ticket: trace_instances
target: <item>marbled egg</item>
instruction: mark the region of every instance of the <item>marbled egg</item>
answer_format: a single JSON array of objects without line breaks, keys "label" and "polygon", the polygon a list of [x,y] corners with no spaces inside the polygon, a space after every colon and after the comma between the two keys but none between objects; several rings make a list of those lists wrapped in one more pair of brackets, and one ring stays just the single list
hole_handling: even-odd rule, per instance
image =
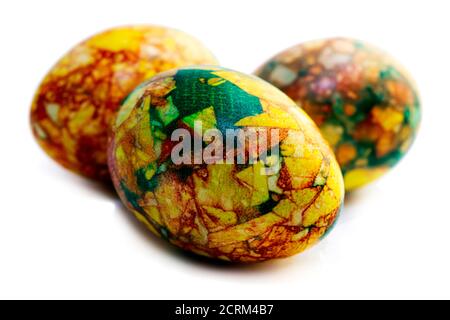
[{"label": "marbled egg", "polygon": [[296,102],[314,121],[319,127],[323,135],[332,147],[343,172],[346,190],[353,190],[373,181],[385,173],[403,157],[410,147],[416,135],[421,117],[420,102],[416,88],[407,72],[387,54],[372,46],[360,41],[342,38],[336,38],[304,43],[291,48],[277,55],[257,70],[256,74],[279,88]]},{"label": "marbled egg", "polygon": [[31,112],[31,125],[36,139],[49,156],[68,169],[91,178],[102,180],[109,180],[107,165],[107,139],[111,123],[116,116],[116,112],[123,100],[138,84],[160,72],[179,67],[198,64],[217,64],[216,58],[197,40],[183,32],[163,27],[151,26],[131,26],[111,29],[96,35],[77,45],[60,60],[45,77],[36,93]]},{"label": "marbled egg", "polygon": [[159,74],[136,89],[121,107],[113,131],[109,152],[109,165],[114,184],[123,202],[137,218],[155,234],[184,249],[207,257],[238,262],[254,262],[290,256],[302,251],[319,241],[332,227],[343,203],[344,189],[341,172],[333,153],[313,122],[293,101],[276,88],[256,77],[217,67],[183,68]]}]

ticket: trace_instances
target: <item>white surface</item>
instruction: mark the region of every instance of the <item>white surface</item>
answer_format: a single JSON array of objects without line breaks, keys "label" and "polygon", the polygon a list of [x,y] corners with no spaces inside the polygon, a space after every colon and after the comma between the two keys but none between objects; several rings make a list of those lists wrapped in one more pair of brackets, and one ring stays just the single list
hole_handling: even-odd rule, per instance
[{"label": "white surface", "polygon": [[[449,1],[441,1],[250,1],[16,1],[0,1],[0,85],[2,112],[0,128],[0,200],[0,298],[244,298],[249,299],[268,298],[291,299],[314,298],[450,298],[450,202],[449,179],[450,82]],[[230,267],[202,262],[179,254],[144,230],[122,207],[112,194],[60,168],[43,154],[32,138],[28,123],[28,112],[33,93],[41,79],[56,60],[77,42],[105,28],[131,23],[161,24],[178,28],[196,36],[213,50],[224,66],[249,73],[278,51],[302,41],[339,35],[359,38],[384,48],[404,64],[416,79],[422,94],[424,114],[421,131],[412,150],[396,169],[384,178],[354,195],[346,204],[345,210],[335,230],[321,243],[307,252],[290,259],[243,267]]]}]

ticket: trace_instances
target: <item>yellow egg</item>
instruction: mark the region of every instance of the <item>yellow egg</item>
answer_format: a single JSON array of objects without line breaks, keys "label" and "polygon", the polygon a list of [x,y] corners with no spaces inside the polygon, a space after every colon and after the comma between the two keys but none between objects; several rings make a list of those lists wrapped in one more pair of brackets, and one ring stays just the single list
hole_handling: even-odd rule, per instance
[{"label": "yellow egg", "polygon": [[31,110],[31,125],[36,139],[49,156],[68,169],[94,179],[109,180],[109,174],[107,168],[107,139],[111,124],[122,101],[138,84],[160,72],[179,67],[197,64],[217,64],[216,59],[198,40],[180,31],[158,26],[130,26],[111,29],[96,35],[77,45],[64,56],[47,74],[36,93]]},{"label": "yellow egg", "polygon": [[161,74],[144,83],[133,92],[120,109],[113,131],[109,153],[109,164],[114,184],[123,202],[153,233],[186,250],[212,258],[240,262],[254,262],[290,256],[301,252],[319,241],[332,227],[342,206],[344,190],[341,172],[332,152],[309,117],[279,90],[258,78],[218,67],[180,68]]},{"label": "yellow egg", "polygon": [[416,136],[421,116],[421,109],[418,93],[407,71],[385,53],[364,42],[342,38],[335,38],[309,42],[295,46],[280,53],[259,68],[256,74],[279,88],[295,101],[318,125],[323,135],[332,147],[343,172],[346,189],[350,191],[365,185],[377,179],[399,162],[409,149]]}]

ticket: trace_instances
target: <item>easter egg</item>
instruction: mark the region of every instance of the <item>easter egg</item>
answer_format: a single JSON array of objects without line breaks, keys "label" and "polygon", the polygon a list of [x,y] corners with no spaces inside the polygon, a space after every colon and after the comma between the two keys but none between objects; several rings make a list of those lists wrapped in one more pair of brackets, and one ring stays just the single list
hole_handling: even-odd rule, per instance
[{"label": "easter egg", "polygon": [[77,45],[60,60],[45,77],[35,95],[31,112],[31,123],[34,135],[40,145],[49,156],[65,167],[75,172],[94,179],[110,180],[107,165],[107,140],[111,125],[116,113],[124,98],[140,83],[160,72],[179,67],[198,64],[217,64],[216,59],[199,41],[181,31],[155,26],[131,26],[111,29],[96,35]]},{"label": "easter egg", "polygon": [[407,152],[416,136],[421,116],[420,103],[417,91],[409,75],[399,64],[386,54],[378,49],[361,41],[340,38],[303,43],[288,49],[271,59],[256,71],[257,75],[279,88],[297,103],[315,122],[334,151],[343,173],[346,190],[351,191],[369,183],[381,176],[396,164]]},{"label": "easter egg", "polygon": [[122,105],[115,123],[109,149],[109,165],[114,184],[123,202],[150,231],[179,247],[203,256],[235,262],[254,262],[290,256],[303,251],[321,239],[333,225],[342,205],[344,193],[342,174],[333,153],[313,122],[295,103],[279,90],[256,77],[217,67],[201,67],[177,69],[160,74],[138,87]]}]

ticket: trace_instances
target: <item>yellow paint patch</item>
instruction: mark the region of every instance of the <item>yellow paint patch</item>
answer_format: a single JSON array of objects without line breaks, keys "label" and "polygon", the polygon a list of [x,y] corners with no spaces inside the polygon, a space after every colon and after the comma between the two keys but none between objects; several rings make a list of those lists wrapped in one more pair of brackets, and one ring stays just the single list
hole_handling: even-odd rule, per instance
[{"label": "yellow paint patch", "polygon": [[162,224],[162,221],[161,216],[157,207],[153,206],[149,206],[145,208],[146,212],[149,216],[152,219],[159,224],[163,225]]},{"label": "yellow paint patch", "polygon": [[133,28],[118,28],[97,35],[93,37],[87,41],[87,45],[97,48],[112,51],[119,51],[123,50],[138,51],[140,47],[143,42],[143,35],[142,30]]},{"label": "yellow paint patch", "polygon": [[236,126],[253,127],[268,127],[290,129],[295,130],[299,130],[299,124],[296,122],[294,117],[290,114],[278,108],[272,106],[269,107],[267,112],[259,115],[247,117],[240,120],[235,124]]},{"label": "yellow paint patch", "polygon": [[279,216],[285,219],[289,219],[291,215],[297,208],[296,204],[288,199],[283,199],[274,207],[273,212]]},{"label": "yellow paint patch", "polygon": [[254,219],[242,224],[236,226],[230,229],[209,234],[208,238],[209,240],[209,245],[211,248],[223,246],[230,244],[248,240],[257,236],[269,230],[271,227],[284,221],[284,219],[273,213],[269,213],[265,215]]},{"label": "yellow paint patch", "polygon": [[403,122],[404,118],[404,114],[391,107],[384,109],[378,107],[372,109],[372,115],[374,122],[378,123],[384,130],[391,131],[397,131],[400,127]]},{"label": "yellow paint patch", "polygon": [[227,82],[225,81],[227,80],[220,78],[210,78],[212,79],[208,79],[207,84],[208,82],[208,85],[212,86],[216,86],[220,85]]},{"label": "yellow paint patch", "polygon": [[310,156],[300,158],[290,157],[284,159],[284,162],[291,177],[293,187],[297,189],[307,187],[317,175],[320,171],[322,164],[322,155],[320,150],[309,150],[308,153],[310,152]]},{"label": "yellow paint patch", "polygon": [[[208,165],[206,173],[193,174],[193,179],[196,198],[199,205],[220,208],[226,211],[233,211],[237,212],[246,208],[250,205],[252,197],[252,188],[242,185],[234,178],[236,173],[234,169],[234,165],[222,164],[218,165]],[[205,180],[201,177],[207,175],[208,179]],[[223,183],[223,181],[227,181],[227,183]]]},{"label": "yellow paint patch", "polygon": [[236,177],[247,185],[252,186],[252,192],[251,205],[254,206],[261,204],[269,199],[268,180],[268,176],[264,174],[264,164],[260,161],[252,166],[243,170],[235,175]]},{"label": "yellow paint patch", "polygon": [[62,143],[66,152],[68,160],[71,161],[76,161],[76,157],[75,157],[77,145],[76,142],[65,128],[62,131]]},{"label": "yellow paint patch", "polygon": [[339,207],[341,200],[335,193],[333,189],[325,188],[320,194],[317,198],[305,211],[303,215],[303,223],[302,221],[303,226],[308,227],[315,224],[319,219],[325,216],[330,214]]},{"label": "yellow paint patch", "polygon": [[253,166],[251,166],[237,173],[236,176],[239,180],[250,187],[253,187]]},{"label": "yellow paint patch", "polygon": [[75,113],[73,113],[73,115],[68,124],[68,126],[70,133],[75,134],[81,130],[83,126],[90,122],[95,112],[95,108],[94,106],[90,104],[85,104],[80,110]]},{"label": "yellow paint patch", "polygon": [[237,222],[237,216],[235,212],[231,211],[226,211],[213,207],[204,206],[203,208],[204,208],[209,216],[214,217],[218,222],[216,223],[226,227],[228,226],[235,225]]},{"label": "yellow paint patch", "polygon": [[328,142],[332,147],[336,146],[341,139],[344,129],[340,126],[338,126],[330,124],[324,124],[324,125],[320,127],[321,132],[323,136]]},{"label": "yellow paint patch", "polygon": [[314,198],[318,194],[319,190],[315,188],[307,188],[300,190],[296,191],[292,191],[289,196],[295,203],[299,208],[303,208],[310,204]]},{"label": "yellow paint patch", "polygon": [[302,239],[308,235],[309,231],[309,229],[305,229],[301,231],[293,236],[291,240],[294,241],[298,241]]}]

